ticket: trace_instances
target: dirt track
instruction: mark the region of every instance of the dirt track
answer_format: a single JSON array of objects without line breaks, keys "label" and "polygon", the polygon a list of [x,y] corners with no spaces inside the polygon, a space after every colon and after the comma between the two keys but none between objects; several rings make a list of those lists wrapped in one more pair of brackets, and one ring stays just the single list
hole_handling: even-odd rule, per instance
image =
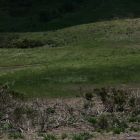
[{"label": "dirt track", "polygon": [[31,66],[44,65],[49,64],[51,63],[36,63],[32,64],[19,65],[5,66],[0,66],[0,69],[6,69],[15,68],[19,68]]}]

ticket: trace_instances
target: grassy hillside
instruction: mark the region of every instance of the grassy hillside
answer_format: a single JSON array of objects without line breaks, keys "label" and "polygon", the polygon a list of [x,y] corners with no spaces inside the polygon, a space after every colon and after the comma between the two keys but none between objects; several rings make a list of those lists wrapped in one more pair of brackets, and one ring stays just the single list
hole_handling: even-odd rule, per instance
[{"label": "grassy hillside", "polygon": [[[124,85],[134,87],[134,85],[139,85],[140,81],[140,60],[140,19],[139,18],[135,19],[132,19],[98,22],[90,24],[85,24],[78,26],[71,27],[55,31],[27,33],[15,33],[19,35],[19,37],[16,41],[27,39],[41,40],[45,45],[41,47],[23,49],[13,48],[9,49],[3,48],[0,49],[0,85],[6,82],[15,83],[11,88],[16,91],[27,93],[27,95],[33,94],[34,96],[45,97],[63,97],[74,96],[79,95],[79,88],[83,86],[83,90],[89,91],[96,86],[119,86]],[[7,33],[3,33],[2,36],[9,36],[13,34]],[[46,42],[52,42],[49,44]],[[16,66],[14,67],[8,67],[10,66]],[[40,65],[33,65],[38,64]]]},{"label": "grassy hillside", "polygon": [[[99,21],[109,20],[116,19],[121,18],[119,19],[128,18],[138,18],[140,15],[140,11],[139,9],[140,5],[140,1],[136,0],[93,0],[75,0],[69,1],[67,2],[63,0],[41,1],[35,0],[37,1],[28,0],[22,1],[16,0],[14,1],[6,0],[4,1],[0,1],[0,14],[0,32],[29,32],[44,31],[48,31],[60,29],[76,25],[91,23]],[[50,11],[49,20],[44,22],[45,21],[40,20],[40,11],[43,11],[41,10]],[[46,17],[48,16],[48,12],[45,16]]]}]

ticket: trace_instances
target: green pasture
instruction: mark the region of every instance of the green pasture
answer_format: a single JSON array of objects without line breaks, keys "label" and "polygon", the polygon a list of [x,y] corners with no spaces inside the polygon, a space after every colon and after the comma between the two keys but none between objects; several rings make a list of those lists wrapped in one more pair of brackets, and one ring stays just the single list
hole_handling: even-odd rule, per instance
[{"label": "green pasture", "polygon": [[[26,93],[27,96],[44,97],[74,97],[80,95],[79,88],[82,87],[85,92],[91,91],[93,87],[98,86],[112,86],[125,84],[128,85],[140,84],[140,35],[140,19],[127,19],[125,20],[119,20],[100,22],[90,24],[86,24],[63,29],[49,32],[19,33],[21,40],[25,38],[36,39],[46,42],[51,40],[53,43],[50,45],[45,45],[41,47],[24,49],[20,49],[14,48],[8,49],[4,48],[0,49],[0,84],[3,84],[7,82],[13,83],[13,86],[11,86],[11,90],[22,92]],[[3,67],[6,66],[16,66],[19,65],[24,65],[19,68],[11,67]],[[11,35],[9,32],[2,35]],[[24,66],[28,64],[32,66]],[[33,64],[39,64],[41,65],[32,65]]]}]

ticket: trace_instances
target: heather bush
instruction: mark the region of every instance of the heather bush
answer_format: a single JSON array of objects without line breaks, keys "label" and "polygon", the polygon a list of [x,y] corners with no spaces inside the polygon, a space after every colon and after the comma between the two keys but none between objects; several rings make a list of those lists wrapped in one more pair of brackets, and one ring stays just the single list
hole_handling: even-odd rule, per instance
[{"label": "heather bush", "polygon": [[38,40],[26,39],[26,38],[22,40],[19,40],[19,34],[14,34],[12,35],[0,37],[0,48],[32,48],[42,46],[44,45],[44,42]]},{"label": "heather bush", "polygon": [[0,39],[0,48],[13,48],[14,46],[12,43],[12,41],[18,40],[19,38],[19,34],[12,34],[14,35],[5,36],[1,36]]},{"label": "heather bush", "polygon": [[42,42],[38,40],[24,39],[20,41],[13,41],[11,44],[16,48],[31,48],[38,47],[43,45],[43,42]]},{"label": "heather bush", "polygon": [[46,134],[48,135],[44,137],[44,140],[57,140],[57,137],[56,136],[51,134]]},{"label": "heather bush", "polygon": [[96,94],[97,95],[99,96],[108,112],[118,111],[122,111],[124,110],[124,106],[125,106],[128,99],[128,95],[130,94],[125,91],[121,90],[117,90],[114,88],[95,88],[94,91]]},{"label": "heather bush", "polygon": [[91,93],[85,93],[85,98],[89,100],[91,100],[93,98],[93,94]]},{"label": "heather bush", "polygon": [[25,136],[18,132],[13,132],[9,134],[9,139],[13,138],[15,139],[22,138],[20,139],[25,139]]},{"label": "heather bush", "polygon": [[130,131],[139,132],[140,130],[140,128],[139,127],[135,127],[131,126],[130,129]]},{"label": "heather bush", "polygon": [[68,137],[68,135],[64,133],[61,135],[61,139],[64,139]]},{"label": "heather bush", "polygon": [[91,126],[95,126],[95,125],[98,121],[98,119],[97,118],[89,117],[85,119],[87,120],[87,121],[93,125]]},{"label": "heather bush", "polygon": [[130,96],[130,97],[128,101],[128,105],[133,116],[134,115],[139,115],[140,113],[140,99],[139,95],[134,95]]}]

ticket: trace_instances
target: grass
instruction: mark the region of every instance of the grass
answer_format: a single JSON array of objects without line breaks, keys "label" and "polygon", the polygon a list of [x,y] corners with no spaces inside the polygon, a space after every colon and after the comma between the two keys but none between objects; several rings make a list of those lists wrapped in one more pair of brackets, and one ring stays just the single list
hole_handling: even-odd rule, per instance
[{"label": "grass", "polygon": [[[45,42],[51,39],[55,42],[53,47],[45,46],[36,48],[20,49],[12,48],[14,49],[0,49],[0,67],[6,66],[21,65],[31,64],[38,63],[47,63],[43,65],[29,66],[18,68],[4,68],[0,69],[0,85],[6,82],[15,83],[11,86],[11,90],[27,93],[27,96],[50,97],[71,97],[79,95],[79,87],[90,86],[96,85],[97,86],[101,86],[105,85],[109,86],[125,84],[140,84],[140,73],[139,75],[140,67],[140,60],[139,36],[140,32],[139,29],[139,25],[140,19],[127,19],[125,20],[117,20],[109,22],[109,21],[100,22],[72,27],[52,32],[19,33],[21,39],[28,38],[41,40]],[[7,34],[2,35],[9,35],[9,33],[5,33]],[[133,26],[135,22],[135,26]]]},{"label": "grass", "polygon": [[24,135],[20,134],[22,133],[15,132],[11,132],[13,133],[9,133],[9,137],[7,138],[11,139],[12,138],[17,139],[18,138],[25,139]]}]

